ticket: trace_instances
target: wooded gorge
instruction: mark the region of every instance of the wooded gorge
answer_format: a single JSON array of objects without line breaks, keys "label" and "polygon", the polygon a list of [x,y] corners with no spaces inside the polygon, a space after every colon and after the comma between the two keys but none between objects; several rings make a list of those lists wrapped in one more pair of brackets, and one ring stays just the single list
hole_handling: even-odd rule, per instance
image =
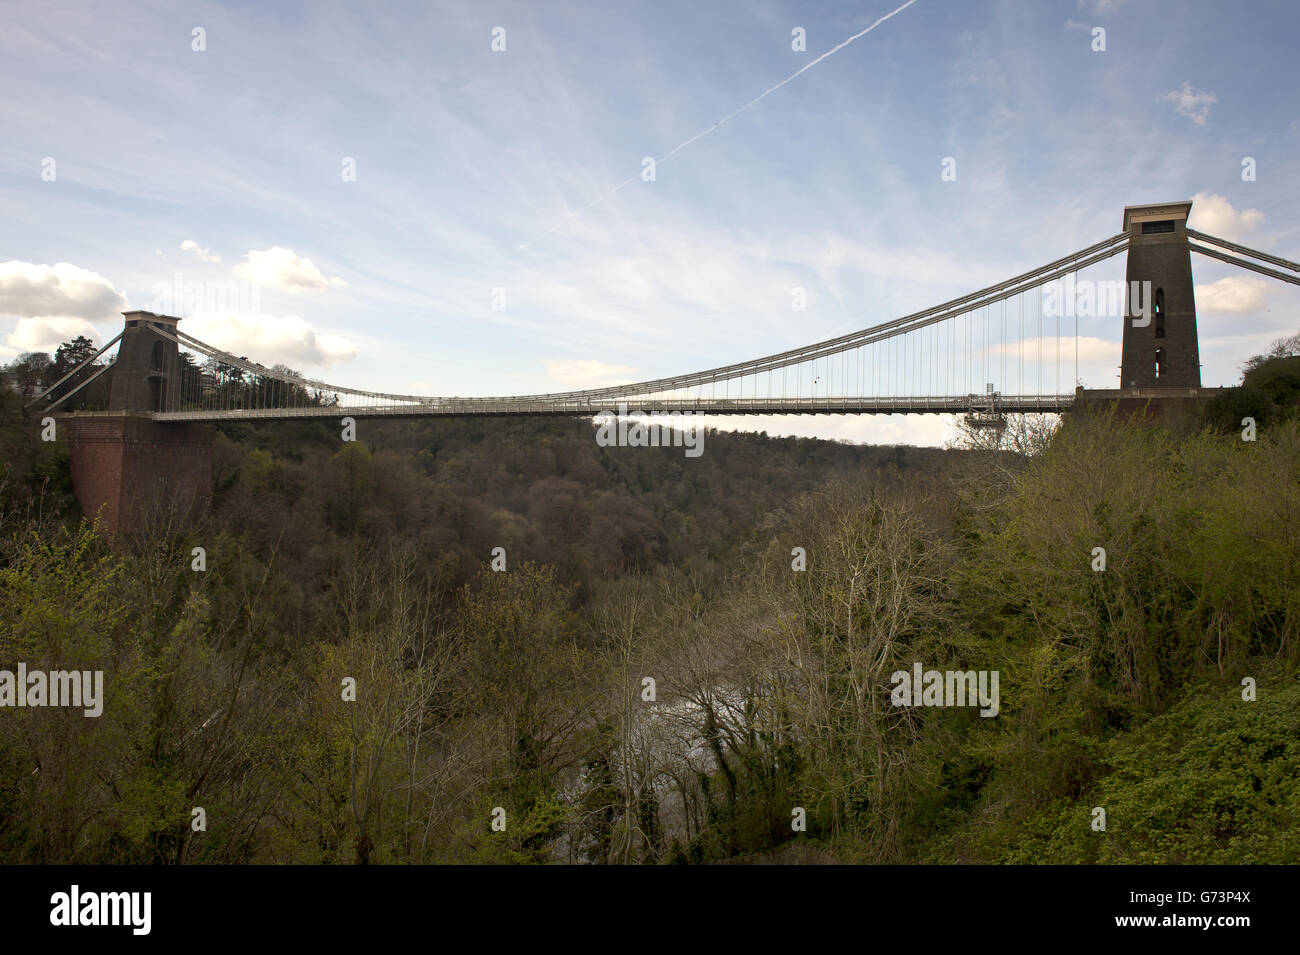
[{"label": "wooded gorge", "polygon": [[[1300,579],[1300,434],[1280,358],[1263,377],[1273,390],[1256,441],[1242,441],[1231,396],[1212,409],[1209,428],[1172,429],[1106,414],[1068,416],[1053,435],[1013,421],[1020,448],[896,449],[710,431],[704,455],[691,460],[670,448],[598,448],[586,420],[361,422],[356,443],[342,444],[332,423],[227,426],[218,438],[211,514],[185,529],[160,514],[148,532],[109,542],[77,510],[59,445],[40,445],[16,395],[5,393],[0,528],[0,665],[104,671],[106,703],[98,719],[54,707],[9,710],[0,723],[0,858],[26,863],[853,862],[1293,862],[1300,854]],[[1000,712],[891,705],[891,674],[913,667],[1000,672]],[[193,547],[206,549],[206,570],[192,570]],[[504,548],[505,570],[491,570],[493,548]]]}]

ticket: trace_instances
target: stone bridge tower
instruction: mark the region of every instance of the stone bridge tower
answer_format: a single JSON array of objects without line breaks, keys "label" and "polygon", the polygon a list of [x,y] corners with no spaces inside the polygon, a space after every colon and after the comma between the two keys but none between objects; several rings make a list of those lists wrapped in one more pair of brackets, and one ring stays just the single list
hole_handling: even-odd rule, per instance
[{"label": "stone bridge tower", "polygon": [[108,410],[119,412],[150,413],[179,410],[180,378],[179,348],[175,342],[153,332],[155,328],[175,336],[179,319],[138,310],[123,313],[126,321],[116,360],[113,366]]},{"label": "stone bridge tower", "polygon": [[156,526],[178,530],[205,509],[211,493],[213,426],[156,419],[158,413],[181,411],[179,346],[152,331],[156,328],[174,334],[179,319],[143,311],[124,312],[125,326],[116,361],[113,365],[108,412],[74,413],[58,415],[58,433],[68,441],[73,487],[86,517],[99,520],[101,530],[109,534],[129,534]]},{"label": "stone bridge tower", "polygon": [[[1126,304],[1122,343],[1121,390],[1136,388],[1200,388],[1201,381],[1194,292],[1186,223],[1192,205],[1190,201],[1124,207],[1124,231],[1128,233]],[[1150,300],[1140,300],[1150,313],[1148,317],[1129,315],[1128,299],[1136,282],[1141,290],[1150,289]]]}]

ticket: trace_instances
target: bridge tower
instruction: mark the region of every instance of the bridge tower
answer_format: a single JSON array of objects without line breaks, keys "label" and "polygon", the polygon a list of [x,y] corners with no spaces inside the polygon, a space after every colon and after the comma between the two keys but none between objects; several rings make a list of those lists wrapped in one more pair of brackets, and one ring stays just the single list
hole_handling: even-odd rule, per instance
[{"label": "bridge tower", "polygon": [[176,530],[204,510],[211,492],[212,450],[216,432],[210,425],[156,420],[155,414],[181,410],[179,349],[176,343],[154,332],[155,328],[174,335],[179,319],[139,310],[124,312],[125,325],[117,358],[112,367],[108,413],[71,413],[58,416],[58,431],[68,441],[73,487],[87,517],[100,519],[102,530],[110,534],[127,534],[164,521]]},{"label": "bridge tower", "polygon": [[1201,381],[1194,292],[1186,224],[1192,203],[1186,201],[1124,207],[1124,229],[1129,235],[1126,277],[1126,306],[1134,288],[1150,289],[1151,300],[1141,299],[1150,317],[1130,316],[1126,307],[1122,341],[1121,389],[1144,388],[1200,388]]},{"label": "bridge tower", "polygon": [[175,336],[179,318],[135,310],[123,313],[126,321],[117,356],[113,367],[109,403],[109,411],[144,413],[179,410],[179,349],[175,342],[153,332],[156,328]]}]

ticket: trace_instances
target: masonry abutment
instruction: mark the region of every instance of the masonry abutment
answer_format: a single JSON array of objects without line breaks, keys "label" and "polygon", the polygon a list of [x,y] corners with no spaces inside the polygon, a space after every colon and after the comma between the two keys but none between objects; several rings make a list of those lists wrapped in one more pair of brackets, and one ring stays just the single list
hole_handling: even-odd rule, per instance
[{"label": "masonry abutment", "polygon": [[113,535],[141,530],[158,517],[180,527],[205,511],[211,494],[213,429],[210,425],[155,421],[153,413],[179,409],[179,351],[175,342],[153,332],[156,327],[174,335],[179,319],[141,311],[124,312],[126,326],[112,371],[108,413],[59,415],[57,428],[69,446],[73,488],[87,518],[99,518],[101,530]]}]

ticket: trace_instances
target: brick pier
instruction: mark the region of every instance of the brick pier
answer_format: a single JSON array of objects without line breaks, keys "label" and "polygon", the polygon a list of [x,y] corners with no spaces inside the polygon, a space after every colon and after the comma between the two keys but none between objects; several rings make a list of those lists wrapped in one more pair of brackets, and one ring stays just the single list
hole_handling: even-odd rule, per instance
[{"label": "brick pier", "polygon": [[148,414],[116,413],[57,415],[58,435],[69,443],[72,484],[87,518],[100,517],[102,531],[112,534],[143,528],[156,521],[172,517],[182,524],[206,510],[211,491],[214,429],[211,425],[155,422]]}]

